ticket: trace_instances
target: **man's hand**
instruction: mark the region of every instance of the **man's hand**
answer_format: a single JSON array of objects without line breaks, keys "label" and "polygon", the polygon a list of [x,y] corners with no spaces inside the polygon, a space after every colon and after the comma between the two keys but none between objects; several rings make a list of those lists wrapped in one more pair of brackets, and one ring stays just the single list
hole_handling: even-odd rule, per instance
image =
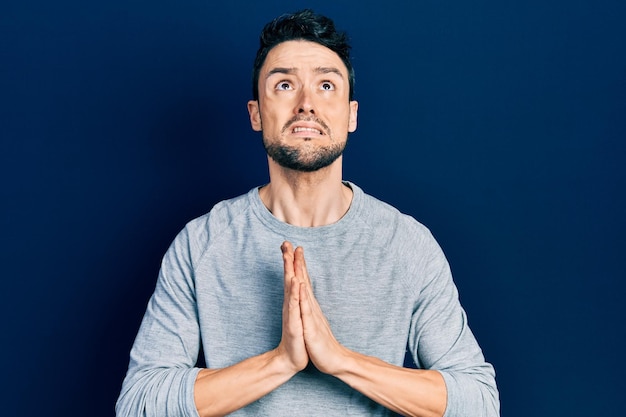
[{"label": "man's hand", "polygon": [[[282,244],[286,280],[292,275],[289,298],[289,323],[302,332],[305,354],[318,370],[338,378],[356,390],[393,411],[403,415],[442,417],[446,408],[447,393],[445,383],[442,376],[438,371],[409,369],[387,363],[377,358],[351,351],[336,340],[315,296],[306,265],[303,247],[294,249],[288,241]],[[298,355],[302,353],[299,340],[291,340],[297,348]],[[283,338],[285,338],[286,321],[283,321]],[[299,312],[300,322],[294,315]]]},{"label": "man's hand", "polygon": [[278,353],[286,358],[288,366],[295,372],[299,372],[305,368],[310,360],[305,346],[303,325],[301,316],[300,297],[302,284],[300,279],[295,276],[294,269],[294,251],[292,245],[288,242],[284,242],[281,248],[283,254],[284,272],[284,297],[282,313],[282,336],[281,341],[277,349]]},{"label": "man's hand", "polygon": [[[298,283],[299,287],[295,286],[292,281],[291,292],[291,299],[296,300],[293,292],[297,287],[299,291],[298,299],[299,303],[298,308],[300,315],[304,342],[308,356],[318,370],[325,373],[333,374],[339,370],[343,364],[347,349],[336,340],[331,330],[330,326],[315,297],[305,261],[303,248],[299,247],[294,250],[289,242],[284,242],[283,247],[283,256],[285,260],[285,275],[291,266],[294,277],[293,281]],[[290,257],[293,261],[289,261]]]}]

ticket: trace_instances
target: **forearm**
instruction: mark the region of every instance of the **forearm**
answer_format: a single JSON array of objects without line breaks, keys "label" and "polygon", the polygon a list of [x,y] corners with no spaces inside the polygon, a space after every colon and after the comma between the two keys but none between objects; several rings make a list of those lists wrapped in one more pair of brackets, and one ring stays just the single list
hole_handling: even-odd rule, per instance
[{"label": "forearm", "polygon": [[376,358],[364,355],[351,351],[346,351],[346,358],[341,369],[333,374],[350,386],[373,400],[395,412],[406,416],[427,417],[442,417],[446,409],[447,395],[445,382],[441,374],[433,370],[423,370],[411,369],[395,366]]},{"label": "forearm", "polygon": [[199,372],[194,386],[194,400],[200,417],[217,416],[225,415],[244,407],[272,391],[290,379],[296,372],[276,349],[248,359],[229,367],[221,369],[204,369]]}]

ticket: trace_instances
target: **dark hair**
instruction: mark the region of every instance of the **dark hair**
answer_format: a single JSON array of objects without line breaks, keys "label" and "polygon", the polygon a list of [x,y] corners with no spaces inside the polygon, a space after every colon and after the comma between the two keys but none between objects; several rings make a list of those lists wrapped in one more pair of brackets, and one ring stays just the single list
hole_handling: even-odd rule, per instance
[{"label": "dark hair", "polygon": [[290,14],[283,15],[266,24],[260,35],[260,45],[254,61],[252,87],[254,100],[258,100],[259,96],[258,91],[259,74],[269,52],[272,48],[283,42],[294,40],[303,40],[315,42],[330,49],[338,55],[345,65],[348,71],[349,85],[349,99],[352,100],[354,89],[354,70],[350,61],[349,51],[350,47],[346,33],[337,31],[333,22],[330,18],[314,13],[310,8]]}]

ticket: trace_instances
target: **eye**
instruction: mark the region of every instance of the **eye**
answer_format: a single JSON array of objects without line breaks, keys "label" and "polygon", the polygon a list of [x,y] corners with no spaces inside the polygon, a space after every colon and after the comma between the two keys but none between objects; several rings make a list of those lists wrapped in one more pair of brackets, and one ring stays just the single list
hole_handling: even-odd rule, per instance
[{"label": "eye", "polygon": [[281,81],[276,85],[276,89],[284,91],[291,90],[293,89],[291,84],[289,82],[285,81]]},{"label": "eye", "polygon": [[333,83],[329,81],[324,81],[320,86],[321,89],[325,91],[331,91],[335,89],[335,87]]}]

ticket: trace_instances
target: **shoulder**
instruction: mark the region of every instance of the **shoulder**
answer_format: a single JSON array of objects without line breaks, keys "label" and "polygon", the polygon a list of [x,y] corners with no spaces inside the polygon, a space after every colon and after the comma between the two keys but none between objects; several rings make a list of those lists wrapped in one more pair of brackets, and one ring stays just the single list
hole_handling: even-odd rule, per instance
[{"label": "shoulder", "polygon": [[[359,216],[362,230],[366,230],[369,247],[374,248],[386,259],[392,259],[394,264],[404,271],[401,275],[407,286],[412,291],[422,287],[438,276],[446,277],[447,260],[442,250],[429,228],[411,216],[402,212],[390,204],[370,195],[363,193]],[[416,280],[421,282],[416,285]]]},{"label": "shoulder", "polygon": [[230,199],[221,201],[214,205],[210,211],[203,215],[189,222],[185,228],[193,233],[201,233],[210,231],[214,233],[218,232],[222,229],[228,227],[231,223],[235,219],[250,208],[250,192]]},{"label": "shoulder", "polygon": [[240,217],[246,214],[251,209],[251,193],[257,190],[256,188],[247,193],[230,199],[221,201],[214,205],[209,212],[188,222],[176,237],[173,244],[175,246],[184,246],[190,253],[192,259],[198,259],[206,249],[212,240],[214,240],[230,227]]},{"label": "shoulder", "polygon": [[442,249],[429,228],[409,214],[405,214],[390,204],[368,194],[355,187],[361,194],[361,207],[359,217],[363,228],[368,230],[371,244],[384,249],[397,257],[414,266],[424,268],[428,265],[443,265],[447,263]]},{"label": "shoulder", "polygon": [[365,225],[375,231],[381,238],[401,244],[422,242],[429,241],[433,239],[432,235],[429,229],[423,224],[410,215],[402,212],[392,205],[364,192],[357,188],[361,194],[361,212],[359,217]]}]

